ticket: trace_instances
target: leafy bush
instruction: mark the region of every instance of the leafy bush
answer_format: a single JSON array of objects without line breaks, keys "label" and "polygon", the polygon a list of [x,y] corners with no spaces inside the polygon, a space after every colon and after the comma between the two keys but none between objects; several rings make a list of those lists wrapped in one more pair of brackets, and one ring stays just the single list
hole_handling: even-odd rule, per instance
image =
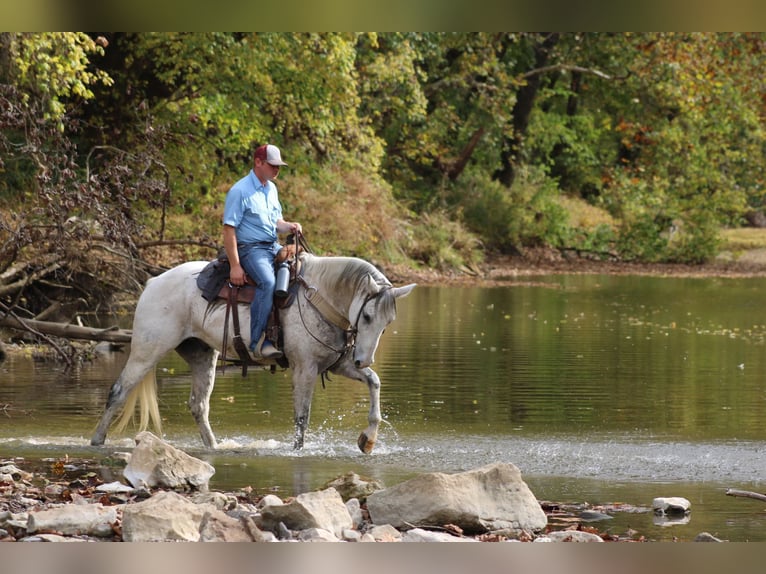
[{"label": "leafy bush", "polygon": [[510,189],[482,174],[466,174],[466,180],[452,190],[452,199],[466,226],[483,237],[487,245],[503,252],[508,252],[526,245],[543,245],[558,247],[566,244],[570,235],[567,212],[556,200],[557,192],[552,182],[541,178],[533,178],[526,174],[518,178]]}]

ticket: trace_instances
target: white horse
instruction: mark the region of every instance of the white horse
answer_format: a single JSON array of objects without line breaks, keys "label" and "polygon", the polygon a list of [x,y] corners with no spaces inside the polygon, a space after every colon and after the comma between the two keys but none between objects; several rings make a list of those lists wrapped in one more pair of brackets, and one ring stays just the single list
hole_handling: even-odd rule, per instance
[{"label": "white horse", "polygon": [[[415,286],[394,287],[374,266],[360,259],[348,257],[318,257],[305,253],[300,256],[302,269],[297,295],[292,305],[279,311],[284,337],[283,350],[292,372],[295,433],[294,448],[302,448],[309,421],[313,392],[318,375],[329,372],[366,383],[369,389],[370,405],[367,428],[359,435],[358,446],[365,453],[372,452],[381,419],[379,398],[380,382],[378,375],[370,367],[384,328],[396,317],[396,299],[408,295]],[[181,264],[148,281],[135,309],[129,358],[122,372],[111,388],[104,412],[91,440],[91,445],[102,445],[113,419],[122,411],[118,431],[125,427],[134,413],[136,402],[140,404],[140,428],[146,429],[150,421],[161,430],[156,391],[155,367],[163,356],[174,348],[190,366],[192,385],[188,404],[198,426],[203,443],[207,448],[216,448],[217,441],[209,423],[209,403],[214,384],[216,365],[223,339],[226,305],[215,303],[209,305],[197,287],[196,277],[208,262],[198,261]],[[239,304],[242,341],[249,347],[250,320],[249,305]],[[230,333],[226,356],[237,357]]]}]

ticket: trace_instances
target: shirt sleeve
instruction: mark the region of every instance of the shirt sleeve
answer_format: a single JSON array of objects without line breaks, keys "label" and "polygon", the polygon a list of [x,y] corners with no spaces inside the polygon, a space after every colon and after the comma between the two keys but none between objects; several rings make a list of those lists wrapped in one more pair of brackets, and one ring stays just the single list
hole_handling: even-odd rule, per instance
[{"label": "shirt sleeve", "polygon": [[242,220],[243,214],[243,204],[241,198],[241,194],[238,188],[234,185],[226,195],[223,216],[223,225],[229,225],[236,228]]}]

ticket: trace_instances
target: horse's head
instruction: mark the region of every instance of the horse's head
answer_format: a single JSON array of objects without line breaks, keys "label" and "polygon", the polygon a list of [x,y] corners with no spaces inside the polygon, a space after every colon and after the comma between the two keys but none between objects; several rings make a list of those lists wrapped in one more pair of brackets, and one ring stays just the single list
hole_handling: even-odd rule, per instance
[{"label": "horse's head", "polygon": [[369,367],[374,361],[374,354],[381,336],[385,329],[396,317],[396,299],[407,296],[417,284],[412,284],[398,288],[385,284],[376,283],[370,274],[366,287],[358,291],[349,310],[349,319],[355,322],[351,325],[356,329],[353,361],[355,366],[359,369]]}]

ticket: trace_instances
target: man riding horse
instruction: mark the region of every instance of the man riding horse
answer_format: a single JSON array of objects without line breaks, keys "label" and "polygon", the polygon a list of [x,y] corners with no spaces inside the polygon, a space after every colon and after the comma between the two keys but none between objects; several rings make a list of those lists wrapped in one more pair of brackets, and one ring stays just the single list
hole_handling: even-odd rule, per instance
[{"label": "man riding horse", "polygon": [[277,233],[301,233],[301,223],[285,221],[282,217],[282,210],[275,183],[282,165],[288,165],[282,161],[280,150],[275,145],[260,145],[254,152],[253,167],[249,173],[232,186],[226,197],[223,218],[223,242],[230,266],[230,282],[237,286],[245,285],[247,275],[256,282],[255,295],[251,304],[251,336],[249,349],[255,358],[274,359],[281,357],[282,353],[273,342],[266,339],[265,331],[273,300],[275,285],[274,261],[282,247],[277,241]]}]

